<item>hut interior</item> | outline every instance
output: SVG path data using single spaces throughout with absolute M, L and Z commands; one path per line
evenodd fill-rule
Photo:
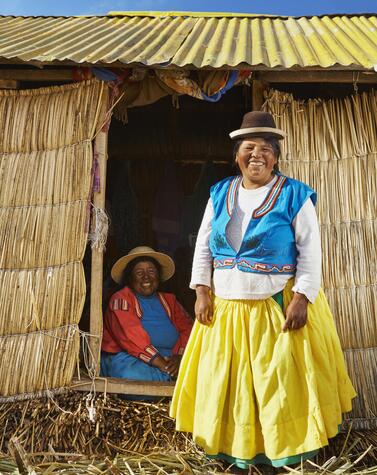
M 186 96 L 179 97 L 179 108 L 173 105 L 170 95 L 152 104 L 128 109 L 128 123 L 124 124 L 113 118 L 109 133 L 109 153 L 107 181 L 107 208 L 111 222 L 105 258 L 105 291 L 108 281 L 107 277 L 115 259 L 137 245 L 147 245 L 171 255 L 176 262 L 176 275 L 165 284 L 165 290 L 174 292 L 189 312 L 193 314 L 193 292 L 188 289 L 195 238 L 209 194 L 209 187 L 220 179 L 235 172 L 232 166 L 232 145 L 227 133 L 236 127 L 242 115 L 250 106 L 249 88 L 237 87 L 230 91 L 218 103 L 209 103 Z

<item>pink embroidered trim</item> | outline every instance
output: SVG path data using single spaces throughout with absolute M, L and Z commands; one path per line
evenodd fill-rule
M 145 352 L 149 354 L 153 357 L 154 356 L 158 353 L 158 350 L 152 345 L 149 346 L 145 348 Z
M 120 310 L 126 311 L 129 309 L 129 305 L 127 301 L 124 299 L 115 299 L 112 301 L 111 308 L 111 309 L 115 311 Z
M 236 265 L 242 268 L 242 267 L 247 268 L 253 271 L 271 273 L 269 272 L 290 273 L 294 273 L 297 265 L 289 264 L 278 265 L 274 264 L 266 264 L 255 262 L 251 263 L 243 259 L 238 261 L 236 259 L 229 258 L 221 260 L 214 260 L 214 268 L 232 268 Z
M 236 263 L 236 259 L 230 258 L 225 258 L 227 259 L 219 260 L 214 260 L 214 262 L 213 264 L 215 269 L 218 268 L 223 267 L 232 268 L 234 267 Z
M 139 359 L 140 359 L 146 363 L 149 363 L 151 359 L 151 358 L 147 356 L 142 353 L 139 354 Z
M 228 189 L 226 199 L 226 206 L 228 214 L 230 217 L 233 210 L 234 205 L 238 190 L 239 187 L 242 180 L 242 176 L 241 178 L 240 176 L 235 178 L 230 182 Z
M 252 217 L 255 218 L 259 218 L 263 216 L 269 212 L 274 206 L 281 192 L 283 186 L 287 178 L 284 176 L 279 176 L 279 177 L 274 185 L 263 202 L 259 207 L 254 210 Z

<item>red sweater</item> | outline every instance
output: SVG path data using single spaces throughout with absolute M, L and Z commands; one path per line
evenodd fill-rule
M 151 340 L 149 334 L 144 329 L 141 323 L 142 317 L 142 312 L 141 307 L 135 295 L 130 288 L 126 287 L 115 293 L 111 298 L 104 319 L 104 326 L 102 344 L 102 350 L 111 353 L 117 353 L 124 350 L 131 355 L 140 359 L 146 363 L 150 362 L 152 358 L 158 354 L 157 349 L 151 344 Z M 192 319 L 179 303 L 173 294 L 158 292 L 158 296 L 161 302 L 173 324 L 179 333 L 179 337 L 173 349 L 173 354 L 182 354 L 188 341 L 193 323 Z

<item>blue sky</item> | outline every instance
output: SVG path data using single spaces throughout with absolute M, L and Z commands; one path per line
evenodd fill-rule
M 377 13 L 377 0 L 255 0 L 158 0 L 62 0 L 58 1 L 52 0 L 0 0 L 0 15 L 81 15 L 90 14 L 103 15 L 110 11 L 151 11 L 155 10 L 170 11 L 207 11 L 253 13 L 265 13 L 281 15 L 317 15 L 329 13 Z

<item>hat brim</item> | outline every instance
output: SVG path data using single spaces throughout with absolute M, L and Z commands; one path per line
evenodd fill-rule
M 242 138 L 261 137 L 263 138 L 272 137 L 276 138 L 280 140 L 284 139 L 288 135 L 282 130 L 277 128 L 267 127 L 252 127 L 246 128 L 238 129 L 229 133 L 230 138 L 233 140 L 237 140 Z
M 144 257 L 146 258 L 150 257 L 156 260 L 161 266 L 161 270 L 160 281 L 166 281 L 174 275 L 175 271 L 175 265 L 173 260 L 168 255 L 158 252 L 154 251 L 152 252 L 142 252 L 134 253 L 130 255 L 126 255 L 117 260 L 113 266 L 111 272 L 111 276 L 113 280 L 119 284 L 121 284 L 124 270 L 130 262 L 136 258 L 140 257 Z

